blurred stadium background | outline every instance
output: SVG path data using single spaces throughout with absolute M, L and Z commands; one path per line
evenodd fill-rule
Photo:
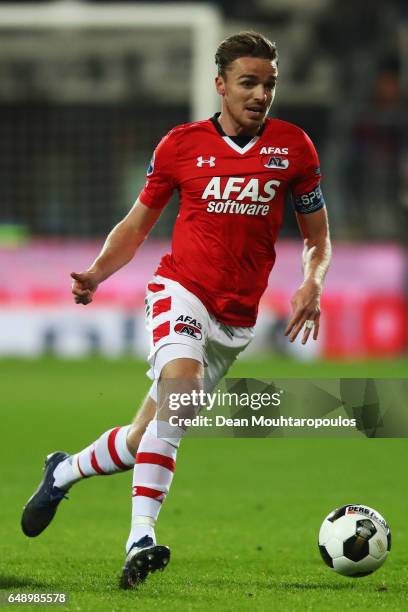
M 301 244 L 290 204 L 278 248 L 277 263 L 262 303 L 257 337 L 251 354 L 270 352 L 309 358 L 397 358 L 406 355 L 408 342 L 407 297 L 408 146 L 406 105 L 408 80 L 408 12 L 405 3 L 396 1 L 284 0 L 224 1 L 211 4 L 68 2 L 0 3 L 0 356 L 32 356 L 52 354 L 73 358 L 97 353 L 108 356 L 146 355 L 147 343 L 143 320 L 144 287 L 168 244 L 178 204 L 174 198 L 136 259 L 101 287 L 91 309 L 72 304 L 69 272 L 86 268 L 95 257 L 108 231 L 129 209 L 141 189 L 152 151 L 164 133 L 176 124 L 207 117 L 219 108 L 213 89 L 215 47 L 222 38 L 241 29 L 257 29 L 278 43 L 281 77 L 272 115 L 298 124 L 310 134 L 319 151 L 334 243 L 334 258 L 323 300 L 323 326 L 320 341 L 306 350 L 290 346 L 282 336 L 291 296 L 301 279 L 300 262 Z

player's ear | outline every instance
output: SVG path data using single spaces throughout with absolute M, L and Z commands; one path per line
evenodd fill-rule
M 215 79 L 216 90 L 219 95 L 224 96 L 225 94 L 225 85 L 224 80 L 222 76 L 217 76 Z

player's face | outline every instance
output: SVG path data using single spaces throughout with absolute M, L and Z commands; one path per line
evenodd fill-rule
M 247 57 L 242 57 L 233 61 L 228 67 L 225 78 L 219 75 L 216 79 L 217 92 L 222 96 L 222 111 L 219 120 L 225 132 L 229 135 L 244 133 L 255 134 L 264 122 L 274 99 L 278 72 L 276 61 L 266 59 Z

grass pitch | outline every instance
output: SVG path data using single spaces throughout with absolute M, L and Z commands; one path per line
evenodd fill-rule
M 123 592 L 116 588 L 129 527 L 131 473 L 90 479 L 72 488 L 69 500 L 63 502 L 51 527 L 35 540 L 22 535 L 19 525 L 22 506 L 39 482 L 44 455 L 58 449 L 74 452 L 91 443 L 107 428 L 128 422 L 149 387 L 144 364 L 130 360 L 115 361 L 93 360 L 75 362 L 46 359 L 37 361 L 8 360 L 0 362 L 2 427 L 0 588 L 5 592 L 68 592 L 69 604 L 61 608 L 72 610 L 222 611 L 255 610 L 406 610 L 408 606 L 408 534 L 407 530 L 408 498 L 406 475 L 408 441 L 404 439 L 186 439 L 181 446 L 174 483 L 160 517 L 157 530 L 159 541 L 172 547 L 172 561 L 164 573 L 155 573 L 137 591 Z M 371 576 L 359 579 L 348 579 L 331 572 L 321 561 L 316 544 L 320 522 L 332 508 L 351 502 L 366 503 L 384 514 L 391 526 L 394 547 L 384 567 Z M 313 376 L 406 377 L 407 361 L 348 364 L 294 364 L 289 361 L 259 360 L 250 362 L 238 362 L 230 376 L 260 377 Z M 12 606 L 31 610 L 34 606 Z

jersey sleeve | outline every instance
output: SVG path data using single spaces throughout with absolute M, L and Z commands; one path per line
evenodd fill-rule
M 154 152 L 146 174 L 146 182 L 142 191 L 139 197 L 142 203 L 150 208 L 161 209 L 165 207 L 172 195 L 177 183 L 175 172 L 176 162 L 176 148 L 174 132 L 170 131 L 159 143 Z
M 303 150 L 299 164 L 299 172 L 292 186 L 292 195 L 295 211 L 302 214 L 307 214 L 318 211 L 326 205 L 320 185 L 321 174 L 319 158 L 313 143 L 306 133 L 302 132 L 303 142 Z

